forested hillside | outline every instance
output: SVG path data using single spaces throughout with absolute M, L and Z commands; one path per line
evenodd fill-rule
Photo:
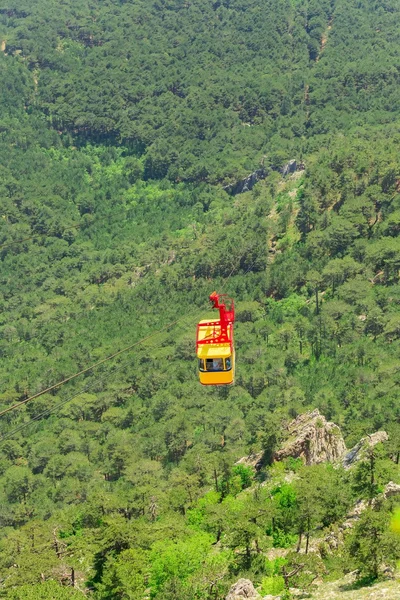
M 354 569 L 370 582 L 400 558 L 395 502 L 379 495 L 390 480 L 399 483 L 400 177 L 398 150 L 400 139 L 400 1 L 344 0 L 240 0 L 102 1 L 0 0 L 0 412 L 137 342 L 134 348 L 0 417 L 0 597 L 15 599 L 64 598 L 183 600 L 222 600 L 238 577 L 248 576 L 263 593 L 290 595 L 289 587 L 308 588 L 317 577 L 333 580 Z M 324 464 L 308 467 L 293 459 L 272 463 L 289 420 L 314 407 L 341 427 L 348 448 L 380 428 L 390 437 L 350 471 Z M 196 322 L 210 314 L 207 297 L 215 289 L 236 298 L 237 377 L 234 387 L 202 388 L 197 381 L 194 339 Z M 334 530 L 361 498 L 367 510 L 338 551 L 329 553 L 321 541 L 327 530 Z M 264 179 L 244 194 L 230 195 L 224 188 L 262 167 Z M 262 470 L 235 464 L 241 456 L 264 451 Z M 279 171 L 292 158 L 303 166 L 291 177 L 283 177 Z M 309 537 L 314 537 L 320 551 L 308 553 Z

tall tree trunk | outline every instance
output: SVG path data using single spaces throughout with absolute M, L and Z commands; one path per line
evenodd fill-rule
M 299 534 L 298 543 L 296 548 L 296 552 L 299 553 L 300 551 L 302 539 L 303 533 L 302 529 Z
M 218 480 L 216 468 L 214 468 L 214 473 L 215 489 L 217 493 L 218 491 Z
M 306 543 L 305 554 L 308 554 L 309 545 L 310 527 L 310 519 L 308 516 L 307 521 L 307 528 L 306 539 Z

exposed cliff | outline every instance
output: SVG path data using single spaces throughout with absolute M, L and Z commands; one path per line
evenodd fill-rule
M 298 458 L 303 458 L 307 465 L 312 465 L 327 461 L 334 462 L 340 461 L 347 451 L 344 440 L 339 427 L 335 424 L 326 420 L 324 416 L 320 414 L 319 409 L 300 415 L 289 424 L 287 429 L 289 436 L 287 440 L 283 445 L 275 454 L 275 460 L 279 461 L 289 457 Z
M 303 163 L 298 164 L 296 160 L 292 159 L 280 168 L 274 167 L 267 169 L 264 165 L 254 171 L 244 178 L 228 185 L 223 188 L 226 192 L 232 195 L 235 195 L 246 192 L 251 190 L 258 181 L 266 178 L 271 171 L 276 171 L 281 173 L 284 178 L 291 175 L 297 171 L 301 171 L 305 168 Z
M 232 195 L 235 195 L 246 192 L 251 190 L 258 181 L 265 178 L 268 174 L 267 170 L 263 166 L 250 174 L 246 177 L 234 183 L 228 185 L 223 188 L 226 192 Z
M 361 439 L 344 457 L 343 462 L 343 466 L 346 468 L 350 468 L 354 464 L 359 461 L 365 458 L 367 450 L 373 447 L 379 443 L 384 442 L 388 440 L 388 434 L 384 431 L 378 431 Z

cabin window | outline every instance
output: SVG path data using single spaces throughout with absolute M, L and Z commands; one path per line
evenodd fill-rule
M 228 371 L 232 369 L 232 357 L 228 357 L 224 359 L 223 358 L 205 359 L 199 359 L 198 365 L 201 372 L 215 372 Z
M 221 358 L 208 359 L 202 360 L 204 359 L 199 359 L 199 371 L 215 372 L 228 371 L 232 369 L 232 365 L 231 356 L 225 359 Z
M 225 370 L 224 369 L 224 365 L 223 360 L 222 358 L 216 358 L 212 359 L 206 359 L 206 371 L 216 372 Z

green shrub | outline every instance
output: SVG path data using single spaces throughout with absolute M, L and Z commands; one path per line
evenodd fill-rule
M 263 578 L 261 583 L 260 592 L 263 595 L 269 595 L 267 594 L 276 595 L 280 593 L 280 592 L 284 590 L 284 580 L 282 576 L 268 576 Z

